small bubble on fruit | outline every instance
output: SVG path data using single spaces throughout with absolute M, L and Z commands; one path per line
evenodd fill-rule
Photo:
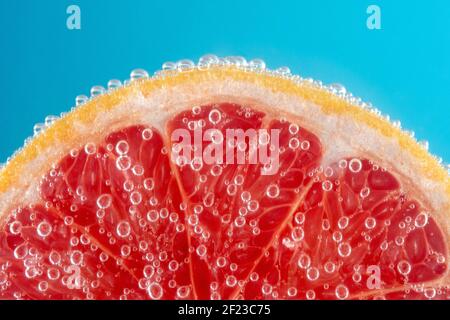
M 216 109 L 212 109 L 214 110 L 211 110 L 208 117 L 210 122 L 215 125 L 216 124 L 220 122 L 222 117 L 221 112 Z
M 399 273 L 405 276 L 409 274 L 411 270 L 411 265 L 408 261 L 404 260 L 401 260 L 397 265 L 397 269 Z
M 300 146 L 302 150 L 306 151 L 309 150 L 310 146 L 310 142 L 306 140 L 305 140 L 303 141 L 302 141 Z
M 331 181 L 327 180 L 323 182 L 322 185 L 322 189 L 327 192 L 332 190 L 333 185 Z
M 226 285 L 229 287 L 233 287 L 237 284 L 237 280 L 235 276 L 231 275 L 230 275 L 226 277 Z
M 414 225 L 418 228 L 423 228 L 428 222 L 428 214 L 425 212 L 420 212 L 416 217 L 414 221 Z
M 361 171 L 362 167 L 362 163 L 359 159 L 355 158 L 354 158 L 350 160 L 349 165 L 349 170 L 354 173 L 357 173 Z
M 112 196 L 109 194 L 103 194 L 98 197 L 96 202 L 98 207 L 98 208 L 102 209 L 106 209 L 110 207 L 112 202 Z
M 365 226 L 367 229 L 371 229 L 375 228 L 376 224 L 376 219 L 373 218 L 373 217 L 369 217 L 365 219 Z
M 308 280 L 313 281 L 317 280 L 319 277 L 320 273 L 318 268 L 314 267 L 309 267 L 306 272 L 307 278 Z
M 298 226 L 296 228 L 295 226 L 291 232 L 291 236 L 293 240 L 297 242 L 303 240 L 304 236 L 304 231 L 302 227 Z
M 338 254 L 342 257 L 347 257 L 351 254 L 352 250 L 351 246 L 347 242 L 343 242 L 338 245 Z
M 154 300 L 158 300 L 162 298 L 164 292 L 163 289 L 159 283 L 153 282 L 148 286 L 147 291 L 150 298 Z
M 48 236 L 52 231 L 52 227 L 47 221 L 43 221 L 39 223 L 37 227 L 37 232 L 39 236 L 44 238 Z
M 207 253 L 207 249 L 205 245 L 199 245 L 196 250 L 196 252 L 199 257 L 203 257 Z
M 131 228 L 129 223 L 126 221 L 122 221 L 118 223 L 116 228 L 116 232 L 119 237 L 124 238 L 129 236 L 131 232 Z
M 16 235 L 20 233 L 22 228 L 22 225 L 20 221 L 14 221 L 9 225 L 9 229 L 11 233 L 11 234 Z
M 152 129 L 147 128 L 142 131 L 142 136 L 143 140 L 149 141 L 147 140 L 149 140 L 153 137 L 153 133 Z
M 121 156 L 127 154 L 129 150 L 129 143 L 124 140 L 122 140 L 116 143 L 115 149 L 118 155 Z
M 91 155 L 95 153 L 96 152 L 96 148 L 95 144 L 90 142 L 85 145 L 84 150 L 86 154 Z
M 347 287 L 345 285 L 341 284 L 337 286 L 335 290 L 335 294 L 338 299 L 341 300 L 347 299 L 349 295 L 349 291 Z
M 116 160 L 116 168 L 121 171 L 125 171 L 129 169 L 131 166 L 131 159 L 127 156 L 119 156 Z
M 308 254 L 304 253 L 302 253 L 298 259 L 297 264 L 299 268 L 305 269 L 309 268 L 309 267 L 311 263 L 311 259 Z
M 271 185 L 270 184 L 266 190 L 266 195 L 270 198 L 274 198 L 278 197 L 279 193 L 280 193 L 280 189 L 279 189 L 278 185 L 274 184 Z

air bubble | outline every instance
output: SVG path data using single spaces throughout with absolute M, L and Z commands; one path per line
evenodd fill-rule
M 207 249 L 205 245 L 201 245 L 197 247 L 196 252 L 199 257 L 202 257 L 206 255 L 207 251 Z
M 47 221 L 43 221 L 39 223 L 37 227 L 37 232 L 39 236 L 44 238 L 48 236 L 52 231 L 52 227 Z
M 142 139 L 147 141 L 151 139 L 152 139 L 153 135 L 153 133 L 152 129 L 148 128 L 147 128 L 142 131 Z
M 416 217 L 414 221 L 414 225 L 418 228 L 423 228 L 428 222 L 428 214 L 425 212 L 420 212 Z
M 48 282 L 46 281 L 41 281 L 38 283 L 38 287 L 39 291 L 43 292 L 47 291 L 48 287 Z
M 26 244 L 22 244 L 18 246 L 14 249 L 14 256 L 15 258 L 20 260 L 25 258 L 28 253 L 28 249 Z
M 327 261 L 324 266 L 324 268 L 325 272 L 329 273 L 333 273 L 335 271 L 336 267 L 336 266 L 333 262 L 329 261 Z
M 129 245 L 122 245 L 120 250 L 122 258 L 123 257 L 128 257 L 130 255 L 131 251 L 131 249 Z
M 132 171 L 135 176 L 142 176 L 144 173 L 144 167 L 140 165 L 135 165 L 134 167 L 133 165 Z
M 298 259 L 297 263 L 298 267 L 303 268 L 301 269 L 306 269 L 310 267 L 311 262 L 311 258 L 306 253 L 302 253 Z
M 224 257 L 218 257 L 216 261 L 216 263 L 217 267 L 222 268 L 226 265 L 227 261 L 228 260 Z
M 117 143 L 115 147 L 115 151 L 116 149 L 117 154 L 121 156 L 127 154 L 129 150 L 129 145 L 127 141 L 122 140 L 118 142 Z
M 337 83 L 333 83 L 328 86 L 330 90 L 334 93 L 338 95 L 344 96 L 347 92 L 345 87 L 341 84 Z
M 95 154 L 96 151 L 96 147 L 94 143 L 90 142 L 85 145 L 84 150 L 86 154 L 91 155 Z
M 75 99 L 76 106 L 77 106 L 81 105 L 85 103 L 90 99 L 85 95 L 78 95 Z
M 351 159 L 349 163 L 349 170 L 354 173 L 357 173 L 361 171 L 362 167 L 362 163 L 359 159 L 355 158 L 353 159 Z
M 147 71 L 143 69 L 134 69 L 130 74 L 130 78 L 131 80 L 135 80 L 147 78 L 149 77 L 149 75 Z
M 305 220 L 305 216 L 304 213 L 300 212 L 299 212 L 295 215 L 295 219 L 294 217 L 296 223 L 299 224 L 303 224 Z
M 294 241 L 298 242 L 302 240 L 303 240 L 304 236 L 304 231 L 302 227 L 297 226 L 296 228 L 295 226 L 291 232 L 291 236 Z
M 352 249 L 350 245 L 346 242 L 343 242 L 338 245 L 338 254 L 342 257 L 347 257 L 351 255 Z
M 279 189 L 278 185 L 274 184 L 270 185 L 269 185 L 266 191 L 266 195 L 270 198 L 274 198 L 278 197 L 279 193 L 280 193 L 280 189 Z
M 306 151 L 310 149 L 310 142 L 306 140 L 302 141 L 300 146 L 302 150 Z
M 241 194 L 241 200 L 244 202 L 248 202 L 251 198 L 251 193 L 247 191 L 243 191 Z
M 295 297 L 297 294 L 297 289 L 294 287 L 289 287 L 287 291 L 287 295 L 290 297 Z
M 203 162 L 201 158 L 197 158 L 197 157 L 191 160 L 190 167 L 195 171 L 199 171 L 201 170 L 203 166 Z
M 82 263 L 83 259 L 83 253 L 77 249 L 70 254 L 70 260 L 73 265 L 80 265 Z
M 342 241 L 342 239 L 343 237 L 341 232 L 339 231 L 334 231 L 332 235 L 333 240 L 338 243 L 341 241 Z
M 254 272 L 253 271 L 250 275 L 249 279 L 251 280 L 249 281 L 256 282 L 259 278 L 259 277 L 258 273 Z
M 335 292 L 336 297 L 340 300 L 344 300 L 348 298 L 349 294 L 349 290 L 348 289 L 345 285 L 341 284 L 336 287 Z
M 122 221 L 118 223 L 116 228 L 116 232 L 118 236 L 124 238 L 129 236 L 131 232 L 131 228 L 129 223 L 126 221 Z
M 179 263 L 175 260 L 171 260 L 168 265 L 170 271 L 175 272 L 179 267 Z
M 195 67 L 195 63 L 193 61 L 186 59 L 184 59 L 177 62 L 177 69 L 182 72 L 191 70 Z
M 319 269 L 315 267 L 311 267 L 307 269 L 306 274 L 308 280 L 313 281 L 317 280 L 319 278 L 320 274 Z
M 405 276 L 409 274 L 411 270 L 411 266 L 409 262 L 405 260 L 401 260 L 397 265 L 397 269 L 399 273 Z
M 22 223 L 19 221 L 14 221 L 9 225 L 9 229 L 11 233 L 11 234 L 16 235 L 20 233 L 22 229 Z
M 230 275 L 226 277 L 226 284 L 228 287 L 232 287 L 236 286 L 237 282 L 237 280 L 235 276 L 231 275 Z
M 139 191 L 135 191 L 130 194 L 130 200 L 133 205 L 138 205 L 140 204 L 142 200 L 142 196 L 140 192 Z
M 122 86 L 122 82 L 120 80 L 114 79 L 110 79 L 112 80 L 108 81 L 107 87 L 111 90 L 119 88 Z
M 177 68 L 177 67 L 176 63 L 172 62 L 168 61 L 170 62 L 166 62 L 162 64 L 162 69 L 163 71 L 167 70 L 171 71 L 169 70 L 176 70 Z
M 222 115 L 221 114 L 219 110 L 215 109 L 214 109 L 210 111 L 208 118 L 210 122 L 214 125 L 219 123 L 221 120 Z
M 59 264 L 61 260 L 61 256 L 58 252 L 53 250 L 54 251 L 51 251 L 49 255 L 49 259 L 50 263 L 54 265 L 58 265 Z
M 261 290 L 263 295 L 268 295 L 272 293 L 273 288 L 270 284 L 266 283 L 264 285 L 263 283 Z
M 103 86 L 96 85 L 98 86 L 93 86 L 90 91 L 91 97 L 95 97 L 103 94 L 107 91 L 106 90 Z
M 208 192 L 203 199 L 203 205 L 208 208 L 212 206 L 213 206 L 215 198 L 215 197 L 214 193 L 210 192 Z
M 112 202 L 112 196 L 109 194 L 102 194 L 102 195 L 98 197 L 96 202 L 98 207 L 101 209 L 106 209 L 110 207 Z
M 121 171 L 125 171 L 129 169 L 131 166 L 131 159 L 127 156 L 119 156 L 116 160 L 116 165 L 117 169 Z
M 306 292 L 306 296 L 307 300 L 314 300 L 316 296 L 315 291 L 313 290 L 309 290 Z
M 361 189 L 360 194 L 361 198 L 365 198 L 369 196 L 370 192 L 370 188 L 366 187 L 365 187 Z
M 365 219 L 365 226 L 367 229 L 371 229 L 375 228 L 376 224 L 376 219 L 373 218 L 373 217 L 369 217 Z
M 148 286 L 147 291 L 149 295 L 150 298 L 154 300 L 158 300 L 162 298 L 164 292 L 163 289 L 159 283 L 153 282 Z
M 143 274 L 145 278 L 150 278 L 154 275 L 155 271 L 154 267 L 150 265 L 145 265 L 147 266 L 144 266 L 143 270 Z
M 190 292 L 190 288 L 187 286 L 182 286 L 178 288 L 176 292 L 177 292 L 177 297 L 181 299 L 183 299 L 187 298 Z
M 145 189 L 150 191 L 154 189 L 155 183 L 153 178 L 146 178 L 144 181 L 144 187 Z
M 59 279 L 60 275 L 60 271 L 57 268 L 51 267 L 47 270 L 47 275 L 48 279 L 53 281 Z
M 428 299 L 433 299 L 436 295 L 436 289 L 434 288 L 428 288 L 424 289 L 424 296 Z
M 250 200 L 247 204 L 247 208 L 250 212 L 254 212 L 258 210 L 259 208 L 259 202 L 256 200 Z
M 344 169 L 347 167 L 347 160 L 343 159 L 339 161 L 338 164 L 339 168 Z
M 259 71 L 265 70 L 266 66 L 265 62 L 261 59 L 251 59 L 248 64 L 250 67 L 251 68 L 257 70 L 261 70 Z
M 327 192 L 332 190 L 333 185 L 331 181 L 327 180 L 325 180 L 322 184 L 322 189 Z
M 339 218 L 338 222 L 338 226 L 341 230 L 346 228 L 348 226 L 349 222 L 349 218 L 345 216 L 340 218 Z
M 300 143 L 298 139 L 294 137 L 289 140 L 289 148 L 293 149 L 291 150 L 295 150 L 299 147 Z

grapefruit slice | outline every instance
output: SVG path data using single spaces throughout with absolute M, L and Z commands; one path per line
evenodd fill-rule
M 163 70 L 151 77 L 143 70 L 134 71 L 125 85 L 111 80 L 109 91 L 97 86 L 92 89 L 92 98 L 77 97 L 77 107 L 60 118 L 48 117 L 46 125 L 36 126 L 36 133 L 7 163 L 0 172 L 0 299 L 446 299 L 450 299 L 448 262 L 449 245 L 450 180 L 448 174 L 439 161 L 410 135 L 375 109 L 349 94 L 339 85 L 328 86 L 290 74 L 289 69 L 267 70 L 261 60 L 248 61 L 239 57 L 220 58 L 205 55 L 196 65 L 187 60 L 164 64 Z M 254 161 L 255 149 L 263 146 L 273 158 Z M 228 138 L 227 132 L 243 132 L 244 139 Z M 181 144 L 180 131 L 193 135 Z M 215 161 L 206 161 L 207 150 Z

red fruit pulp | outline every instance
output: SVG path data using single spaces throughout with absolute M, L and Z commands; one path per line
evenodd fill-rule
M 447 267 L 446 245 L 442 231 L 418 201 L 406 195 L 395 175 L 368 159 L 347 157 L 325 167 L 321 165 L 324 144 L 314 134 L 285 120 L 271 119 L 261 112 L 233 104 L 224 103 L 199 107 L 178 114 L 168 122 L 166 133 L 138 124 L 110 134 L 99 144 L 88 143 L 81 150 L 73 150 L 43 177 L 39 190 L 42 201 L 30 204 L 25 203 L 11 211 L 8 220 L 0 234 L 0 298 L 51 299 L 308 299 L 387 298 L 447 298 L 445 290 L 423 287 L 423 283 L 441 278 Z M 263 164 L 192 164 L 178 165 L 169 158 L 173 146 L 168 138 L 175 129 L 184 128 L 190 130 L 198 126 L 205 130 L 213 128 L 225 133 L 226 129 L 277 129 L 280 133 L 279 171 L 274 175 L 261 175 Z

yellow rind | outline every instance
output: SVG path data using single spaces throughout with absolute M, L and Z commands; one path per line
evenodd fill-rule
M 44 150 L 53 144 L 71 140 L 72 124 L 76 122 L 93 125 L 94 119 L 101 113 L 113 109 L 133 93 L 138 92 L 147 95 L 157 89 L 166 88 L 188 83 L 230 79 L 252 83 L 274 91 L 300 97 L 319 106 L 322 112 L 327 114 L 346 115 L 367 126 L 374 129 L 384 136 L 397 140 L 399 146 L 410 153 L 418 161 L 420 173 L 429 179 L 443 186 L 447 196 L 450 200 L 450 179 L 446 169 L 425 149 L 419 144 L 412 137 L 383 118 L 346 100 L 316 86 L 306 81 L 299 83 L 289 79 L 263 72 L 255 72 L 244 70 L 234 67 L 215 67 L 205 70 L 196 69 L 183 72 L 169 72 L 162 76 L 133 82 L 131 84 L 99 96 L 76 108 L 47 128 L 28 143 L 5 166 L 0 172 L 0 194 L 12 187 L 26 165 Z

